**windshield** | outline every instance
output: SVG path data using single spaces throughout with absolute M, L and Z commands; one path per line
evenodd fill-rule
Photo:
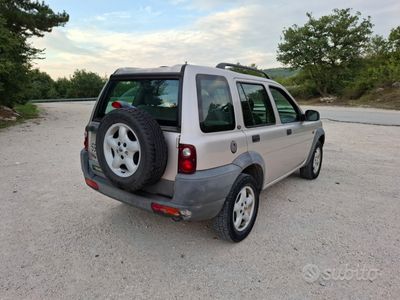
M 139 109 L 146 111 L 156 119 L 160 125 L 178 127 L 178 109 L 179 79 L 133 79 L 131 80 L 125 80 L 113 81 L 105 99 L 106 104 L 102 106 L 102 110 L 99 115 L 101 117 L 113 110 L 112 103 L 115 101 L 119 101 L 134 106 Z

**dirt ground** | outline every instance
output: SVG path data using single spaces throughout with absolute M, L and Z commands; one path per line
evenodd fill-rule
M 44 114 L 39 124 L 27 123 L 0 130 L 0 299 L 91 299 L 96 298 L 123 299 L 205 298 L 248 299 L 252 298 L 287 299 L 400 299 L 400 127 L 324 122 L 326 140 L 323 165 L 320 177 L 314 181 L 303 180 L 295 174 L 262 193 L 258 218 L 252 233 L 243 243 L 234 244 L 218 240 L 210 227 L 210 222 L 180 223 L 125 205 L 101 195 L 85 186 L 80 168 L 79 152 L 83 144 L 83 131 L 90 114 L 91 104 L 87 103 L 41 104 Z

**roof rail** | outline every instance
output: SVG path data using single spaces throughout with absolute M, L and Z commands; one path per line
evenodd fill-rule
M 225 63 L 219 63 L 215 68 L 226 69 L 226 67 L 234 67 L 240 69 L 246 70 L 253 71 L 257 72 L 263 75 L 265 78 L 270 79 L 270 78 L 264 71 L 254 68 L 246 66 L 243 66 L 239 64 Z

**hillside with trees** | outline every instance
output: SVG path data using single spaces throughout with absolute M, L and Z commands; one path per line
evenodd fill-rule
M 284 30 L 282 41 L 278 46 L 277 60 L 289 67 L 300 71 L 293 76 L 278 79 L 281 83 L 288 86 L 293 95 L 302 99 L 331 96 L 339 97 L 342 101 L 348 99 L 371 98 L 370 105 L 379 107 L 379 103 L 373 103 L 373 96 L 369 94 L 387 89 L 389 97 L 388 101 L 396 102 L 394 106 L 400 108 L 400 26 L 392 29 L 388 37 L 372 35 L 373 25 L 369 17 L 365 18 L 358 12 L 353 13 L 350 9 L 335 9 L 332 14 L 316 19 L 309 12 L 307 15 L 308 21 L 302 26 L 295 25 Z

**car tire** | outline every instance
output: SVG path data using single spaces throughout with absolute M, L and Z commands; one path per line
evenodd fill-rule
M 167 147 L 162 130 L 155 119 L 147 113 L 141 110 L 134 108 L 122 108 L 111 111 L 103 118 L 99 126 L 96 137 L 96 149 L 98 161 L 101 168 L 106 177 L 115 185 L 123 189 L 134 192 L 142 188 L 147 185 L 151 185 L 159 180 L 165 171 L 168 156 Z
M 315 146 L 313 152 L 312 156 L 310 160 L 307 165 L 306 165 L 300 169 L 300 176 L 306 179 L 312 180 L 318 177 L 321 169 L 322 163 L 323 153 L 323 149 L 322 145 L 320 141 L 318 141 Z
M 213 225 L 214 229 L 220 238 L 228 241 L 239 242 L 246 238 L 252 230 L 257 216 L 259 203 L 259 190 L 257 187 L 257 183 L 252 176 L 245 174 L 240 174 L 234 183 L 224 203 L 223 207 L 217 216 L 213 220 Z M 252 197 L 252 206 L 249 205 L 251 200 Z

